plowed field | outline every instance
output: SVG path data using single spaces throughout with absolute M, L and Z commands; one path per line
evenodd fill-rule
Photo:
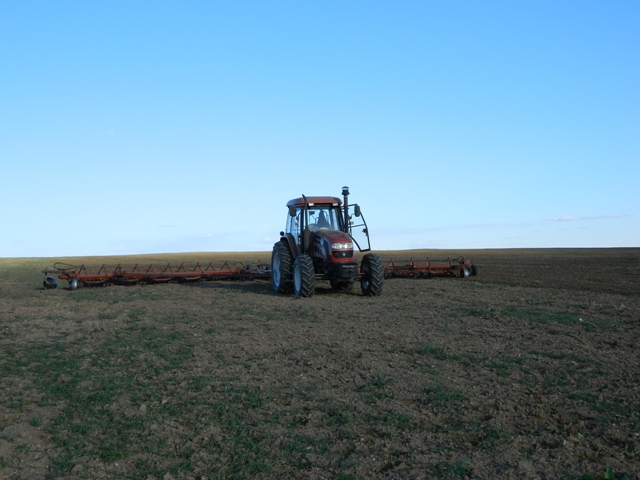
M 43 290 L 40 269 L 54 266 L 51 259 L 0 259 L 0 479 L 83 478 L 182 479 L 195 478 L 366 478 L 569 479 L 640 478 L 640 249 L 460 250 L 449 255 L 471 257 L 480 270 L 476 278 L 387 279 L 381 297 L 364 298 L 357 287 L 352 294 L 334 292 L 322 281 L 314 297 L 303 299 L 273 294 L 267 281 L 196 283 Z M 269 260 L 270 254 L 203 254 L 114 258 L 58 259 L 74 264 L 155 263 L 175 258 L 182 260 Z M 446 258 L 448 251 L 379 252 L 384 259 Z

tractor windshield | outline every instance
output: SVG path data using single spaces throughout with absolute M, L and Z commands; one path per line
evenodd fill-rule
M 325 206 L 318 205 L 309 208 L 309 228 L 313 231 L 321 229 L 341 230 L 342 220 L 339 207 L 331 206 Z
M 338 206 L 325 205 L 315 205 L 310 207 L 308 211 L 309 215 L 309 229 L 313 231 L 320 229 L 342 230 L 343 221 L 341 211 Z M 304 207 L 297 207 L 295 216 L 289 216 L 286 228 L 287 233 L 293 234 L 294 238 L 298 239 L 301 233 L 300 229 L 302 228 L 304 213 Z

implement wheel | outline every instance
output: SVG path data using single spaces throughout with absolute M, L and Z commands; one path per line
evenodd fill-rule
M 315 291 L 315 273 L 312 258 L 304 253 L 295 259 L 293 269 L 293 280 L 294 294 L 298 297 L 309 297 L 313 295 Z
M 279 241 L 274 245 L 272 254 L 271 267 L 272 274 L 271 279 L 272 287 L 275 293 L 281 293 L 283 294 L 290 293 L 293 279 L 292 270 L 292 258 L 288 244 L 284 241 Z
M 382 292 L 384 280 L 384 271 L 381 259 L 377 254 L 368 254 L 363 257 L 361 265 L 361 289 L 364 296 L 379 296 Z

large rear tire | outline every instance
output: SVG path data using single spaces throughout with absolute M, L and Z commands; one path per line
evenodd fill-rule
M 379 296 L 382 292 L 384 280 L 384 271 L 381 259 L 377 254 L 368 254 L 363 257 L 361 264 L 361 288 L 363 296 Z
M 272 253 L 271 268 L 272 273 L 271 278 L 272 287 L 275 293 L 280 293 L 285 294 L 291 292 L 293 279 L 292 268 L 292 256 L 288 244 L 284 241 L 279 241 L 274 245 Z
M 301 254 L 295 259 L 293 269 L 293 284 L 294 294 L 298 297 L 311 297 L 315 292 L 316 281 L 315 278 L 315 273 L 311 257 L 305 254 Z

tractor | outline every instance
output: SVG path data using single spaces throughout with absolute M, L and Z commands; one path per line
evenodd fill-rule
M 384 281 L 384 269 L 380 257 L 372 253 L 365 254 L 359 264 L 354 255 L 354 245 L 362 252 L 370 252 L 369 232 L 358 204 L 348 205 L 349 187 L 342 188 L 343 201 L 336 197 L 326 196 L 303 196 L 291 200 L 287 203 L 288 215 L 285 231 L 280 232 L 280 239 L 273 247 L 271 263 L 271 279 L 273 290 L 277 293 L 293 293 L 298 297 L 309 297 L 314 294 L 317 280 L 329 280 L 332 289 L 344 292 L 351 291 L 356 281 L 360 281 L 362 294 L 366 296 L 376 296 L 381 294 Z

